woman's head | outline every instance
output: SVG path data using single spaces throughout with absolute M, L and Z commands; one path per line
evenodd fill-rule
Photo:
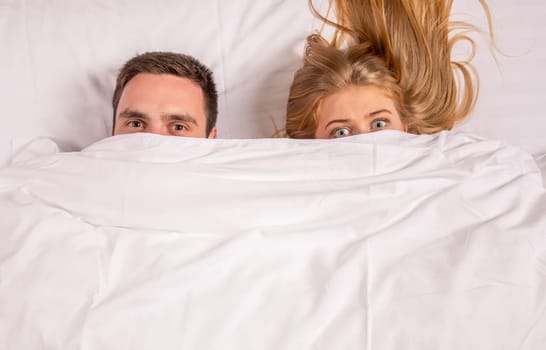
M 286 129 L 288 136 L 299 138 L 312 138 L 317 125 L 316 112 L 322 100 L 348 86 L 375 86 L 381 89 L 393 102 L 409 132 L 416 133 L 431 133 L 450 129 L 470 113 L 476 102 L 478 83 L 475 72 L 470 64 L 474 53 L 465 61 L 454 61 L 451 56 L 453 47 L 459 42 L 467 42 L 474 50 L 474 42 L 467 34 L 476 27 L 464 22 L 450 22 L 451 0 L 416 1 L 412 0 L 328 0 L 337 18 L 335 22 L 321 15 L 313 6 L 313 1 L 309 0 L 314 14 L 326 23 L 334 26 L 335 32 L 332 41 L 328 42 L 316 35 L 309 37 L 304 58 L 303 67 L 296 72 L 289 96 Z M 485 12 L 491 32 L 491 16 L 485 0 L 478 0 Z
M 359 110 L 362 118 L 371 123 L 375 120 L 367 115 L 381 117 L 374 113 L 381 110 L 388 110 L 389 118 L 385 113 L 381 114 L 382 120 L 388 120 L 388 125 L 382 124 L 382 128 L 393 128 L 393 126 L 404 125 L 397 130 L 403 129 L 415 132 L 405 109 L 403 94 L 392 73 L 381 59 L 367 52 L 369 48 L 363 45 L 356 45 L 344 50 L 340 50 L 329 44 L 320 35 L 312 35 L 308 37 L 303 66 L 295 73 L 292 85 L 290 89 L 287 111 L 286 134 L 292 138 L 326 138 L 325 131 L 332 137 L 331 132 L 336 127 L 342 127 L 341 123 L 333 123 L 325 127 L 326 124 L 334 120 L 344 120 L 356 123 L 352 116 L 357 115 Z M 374 104 L 362 104 L 363 101 L 375 101 Z M 349 105 L 340 107 L 352 101 Z

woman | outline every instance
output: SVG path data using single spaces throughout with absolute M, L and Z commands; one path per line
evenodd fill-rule
M 452 0 L 415 1 L 411 0 L 331 0 L 330 4 L 334 9 L 338 19 L 335 23 L 320 15 L 311 3 L 314 13 L 326 23 L 335 26 L 336 31 L 330 43 L 316 33 L 308 37 L 302 67 L 296 72 L 290 89 L 287 110 L 286 133 L 290 138 L 333 138 L 386 129 L 392 129 L 414 133 L 432 133 L 449 129 L 469 114 L 476 102 L 477 81 L 469 64 L 473 56 L 463 62 L 451 61 L 451 51 L 456 42 L 468 41 L 474 49 L 474 41 L 463 32 L 451 33 L 455 30 L 476 29 L 465 22 L 449 22 Z M 481 2 L 490 24 L 490 14 L 485 2 Z

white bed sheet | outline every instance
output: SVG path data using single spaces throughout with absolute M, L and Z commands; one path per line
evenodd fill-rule
M 5 0 L 0 2 L 0 45 L 4 54 L 0 55 L 0 104 L 2 108 L 2 127 L 0 131 L 0 164 L 4 163 L 15 150 L 37 137 L 51 138 L 64 150 L 78 150 L 111 134 L 111 111 L 110 102 L 117 70 L 130 57 L 141 52 L 153 50 L 172 50 L 195 55 L 214 70 L 220 93 L 219 137 L 224 138 L 260 138 L 272 136 L 276 128 L 283 128 L 286 100 L 292 75 L 299 65 L 305 36 L 319 27 L 319 22 L 313 19 L 307 7 L 307 0 L 234 0 L 227 2 L 215 0 L 164 0 L 160 2 L 111 0 Z M 481 96 L 476 110 L 462 129 L 488 138 L 504 140 L 534 154 L 546 154 L 546 122 L 542 101 L 546 95 L 546 32 L 543 19 L 546 12 L 546 3 L 541 0 L 490 0 L 498 45 L 507 56 L 497 55 L 498 63 L 493 59 L 486 42 L 481 41 L 475 63 L 481 76 Z M 479 24 L 485 23 L 475 0 L 455 0 L 454 16 Z
M 110 137 L 77 153 L 56 153 L 56 145 L 47 140 L 39 141 L 9 167 L 0 169 L 0 349 L 276 349 L 498 349 L 543 350 L 546 339 L 546 193 L 534 160 L 517 148 L 468 134 L 448 133 L 424 137 L 387 131 L 334 141 L 256 140 L 202 140 L 139 134 Z

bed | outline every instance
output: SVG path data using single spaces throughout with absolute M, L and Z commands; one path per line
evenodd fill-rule
M 469 119 L 454 130 L 426 136 L 387 131 L 334 140 L 293 140 L 270 137 L 282 126 L 290 77 L 298 66 L 305 36 L 320 27 L 303 0 L 165 1 L 0 1 L 1 80 L 0 177 L 0 349 L 544 349 L 546 340 L 546 126 L 542 104 L 546 90 L 546 38 L 542 19 L 546 6 L 537 0 L 490 1 L 500 54 L 493 54 L 482 40 L 475 62 L 481 78 L 479 103 Z M 111 136 L 111 96 L 117 69 L 129 56 L 151 50 L 179 51 L 193 54 L 213 69 L 220 93 L 219 140 L 190 139 L 144 134 Z M 454 16 L 484 23 L 471 0 L 455 0 Z

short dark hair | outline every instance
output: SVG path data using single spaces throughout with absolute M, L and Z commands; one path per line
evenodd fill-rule
M 148 52 L 138 55 L 132 58 L 124 64 L 119 73 L 116 80 L 116 85 L 112 99 L 113 115 L 113 128 L 115 128 L 117 108 L 123 91 L 128 82 L 138 74 L 142 73 L 159 74 L 168 74 L 189 79 L 198 84 L 201 88 L 204 96 L 205 108 L 207 117 L 206 128 L 206 133 L 208 136 L 216 124 L 218 111 L 217 102 L 217 92 L 213 77 L 212 71 L 207 67 L 195 58 L 189 55 L 171 52 Z

